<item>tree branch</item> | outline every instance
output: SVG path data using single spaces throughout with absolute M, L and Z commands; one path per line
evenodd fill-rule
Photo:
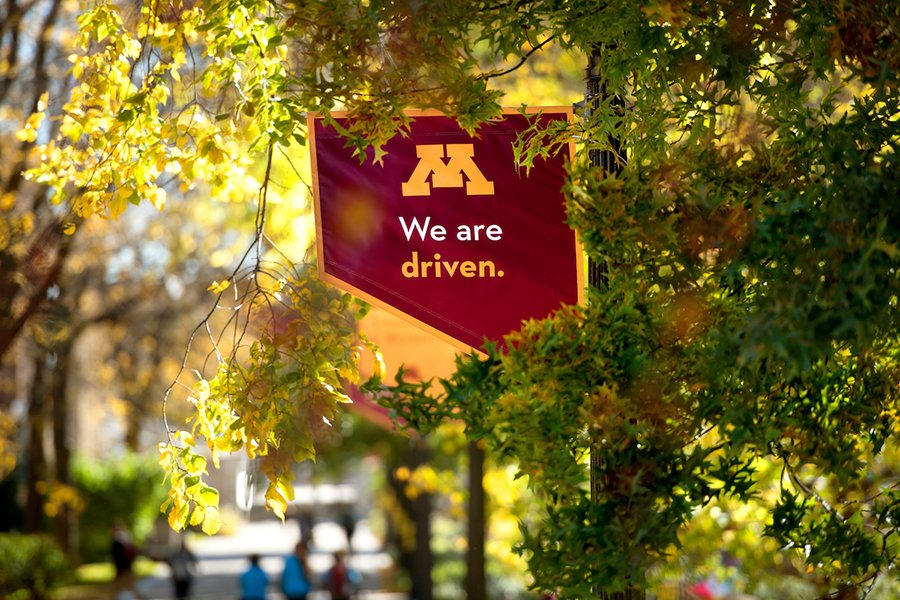
M 25 309 L 7 325 L 5 323 L 0 330 L 0 360 L 10 348 L 28 320 L 35 314 L 45 301 L 48 289 L 57 282 L 62 271 L 63 265 L 70 249 L 72 237 L 67 237 L 60 241 L 52 264 L 39 284 L 29 296 Z M 52 244 L 47 244 L 47 233 L 34 241 L 32 245 L 33 252 L 29 252 L 29 257 L 38 252 L 41 247 L 52 247 Z M 51 228 L 51 235 L 60 235 L 58 226 Z
M 477 76 L 477 79 L 485 81 L 494 78 L 504 76 L 515 71 L 525 64 L 530 57 L 545 46 L 557 36 L 552 34 L 542 42 L 536 45 L 523 56 L 521 58 L 518 63 L 507 69 L 500 71 L 496 71 L 488 73 L 483 73 Z

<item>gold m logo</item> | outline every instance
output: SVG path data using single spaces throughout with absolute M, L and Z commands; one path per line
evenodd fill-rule
M 432 186 L 440 188 L 463 188 L 463 173 L 467 180 L 465 186 L 467 195 L 494 195 L 494 184 L 486 179 L 473 161 L 474 151 L 472 144 L 435 144 L 433 145 L 416 145 L 416 151 L 419 161 L 408 181 L 402 183 L 402 196 L 430 196 Z M 431 187 L 427 180 L 431 175 Z M 450 159 L 444 163 L 444 157 Z

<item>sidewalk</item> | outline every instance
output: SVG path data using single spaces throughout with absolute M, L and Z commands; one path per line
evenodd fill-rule
M 239 600 L 238 578 L 248 565 L 247 557 L 254 552 L 262 557 L 260 563 L 269 576 L 271 582 L 268 599 L 282 599 L 277 584 L 283 564 L 283 557 L 291 552 L 300 538 L 296 522 L 283 523 L 275 518 L 242 523 L 233 534 L 191 539 L 188 546 L 198 559 L 198 571 L 192 591 L 192 600 Z M 358 571 L 362 577 L 359 600 L 407 600 L 407 595 L 383 591 L 389 582 L 383 581 L 383 574 L 392 567 L 391 557 L 383 551 L 379 541 L 371 532 L 366 521 L 360 521 L 353 536 L 353 551 L 348 560 L 350 567 Z M 332 552 L 348 546 L 343 529 L 335 522 L 325 521 L 315 524 L 309 562 L 315 588 L 332 564 Z M 139 590 L 147 600 L 171 600 L 173 594 L 168 565 L 160 563 L 155 576 L 143 578 L 139 583 Z M 309 600 L 328 600 L 328 593 L 318 590 L 310 594 Z

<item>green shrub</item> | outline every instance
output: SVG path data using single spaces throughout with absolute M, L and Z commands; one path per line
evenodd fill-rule
M 114 459 L 92 460 L 77 458 L 73 466 L 73 481 L 83 501 L 84 509 L 79 518 L 79 553 L 82 560 L 88 562 L 110 560 L 111 526 L 116 521 L 123 523 L 131 532 L 138 543 L 142 543 L 152 531 L 155 520 L 161 516 L 159 509 L 167 493 L 162 485 L 163 473 L 154 456 L 128 454 Z
M 20 598 L 34 600 L 42 600 L 48 598 L 51 590 L 68 580 L 71 574 L 70 566 L 64 554 L 54 541 L 46 536 L 15 533 L 1 533 L 0 538 L 0 598 Z

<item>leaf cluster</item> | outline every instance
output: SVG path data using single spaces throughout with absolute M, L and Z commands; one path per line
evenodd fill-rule
M 230 341 L 219 336 L 216 348 L 216 371 L 209 379 L 201 378 L 193 387 L 188 399 L 195 408 L 188 420 L 189 429 L 170 431 L 170 441 L 160 445 L 161 460 L 170 482 L 169 500 L 162 507 L 174 529 L 200 525 L 206 533 L 214 533 L 219 527 L 218 492 L 204 482 L 208 463 L 200 449 L 203 440 L 213 464 L 218 469 L 220 453 L 244 452 L 267 478 L 266 506 L 283 520 L 289 502 L 293 500 L 293 465 L 316 456 L 316 444 L 338 419 L 338 404 L 350 401 L 342 390 L 346 385 L 359 382 L 358 364 L 361 352 L 370 344 L 355 331 L 355 321 L 366 310 L 350 297 L 319 281 L 309 265 L 264 286 L 265 271 L 251 270 L 249 288 L 236 297 L 229 328 L 235 337 Z M 231 279 L 239 286 L 241 279 L 236 276 Z

